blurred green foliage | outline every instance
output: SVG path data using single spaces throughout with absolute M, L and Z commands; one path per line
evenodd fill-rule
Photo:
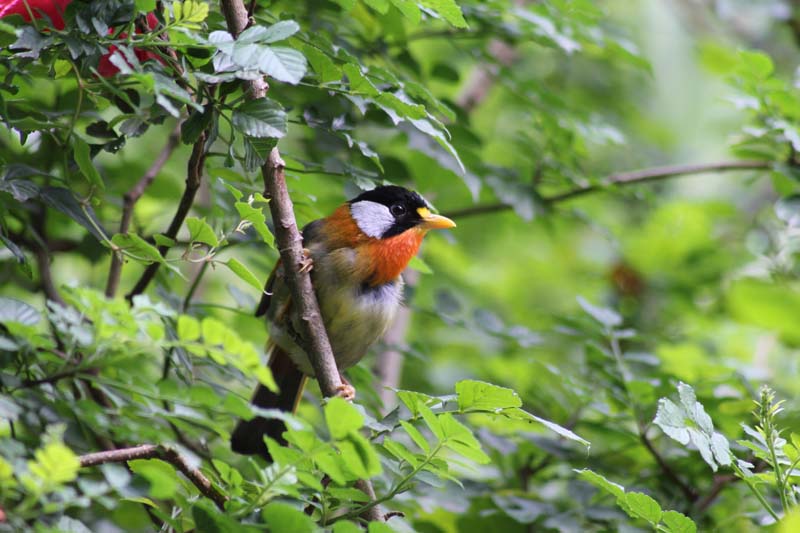
M 800 14 L 792 3 L 769 0 L 686 2 L 316 0 L 255 2 L 252 25 L 235 39 L 218 4 L 199 1 L 74 1 L 56 18 L 45 4 L 29 0 L 36 17 L 10 16 L 0 19 L 0 360 L 0 531 L 360 531 L 359 514 L 376 503 L 395 513 L 387 523 L 371 522 L 367 531 L 472 532 L 498 527 L 506 531 L 795 531 L 800 456 L 797 349 L 800 290 L 798 279 L 800 107 L 796 85 Z M 321 401 L 312 389 L 296 415 L 261 412 L 247 404 L 254 383 L 274 384 L 262 361 L 267 329 L 252 313 L 276 257 L 259 168 L 275 143 L 281 148 L 299 225 L 325 215 L 350 196 L 384 182 L 411 186 L 459 223 L 456 230 L 427 238 L 406 295 L 412 321 L 348 375 L 359 392 L 358 402 Z M 258 414 L 284 417 L 290 446 L 268 442 L 275 464 L 232 455 L 227 440 L 236 419 Z M 369 371 L 389 348 L 400 348 L 402 371 L 396 407 L 382 404 L 384 384 Z M 140 444 L 158 445 L 159 454 L 88 467 L 85 454 Z M 267 100 L 246 101 L 241 82 L 264 76 L 270 84 Z M 223 506 L 175 465 L 175 455 L 209 480 Z M 376 501 L 352 486 L 362 478 L 373 479 Z

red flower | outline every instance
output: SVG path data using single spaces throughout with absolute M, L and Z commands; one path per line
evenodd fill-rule
M 50 18 L 54 27 L 60 30 L 64 28 L 63 14 L 67 5 L 73 0 L 0 0 L 0 18 L 14 14 L 21 15 L 26 21 L 30 22 L 31 18 L 30 13 L 33 13 L 34 18 L 41 18 L 43 14 Z
M 111 55 L 117 50 L 117 46 L 111 45 L 108 50 L 108 53 L 101 57 L 98 66 L 98 73 L 104 77 L 112 77 L 120 71 L 110 60 Z M 142 62 L 151 59 L 157 60 L 163 62 L 159 55 L 154 52 L 135 49 L 134 53 L 139 61 Z M 158 18 L 152 13 L 148 13 L 146 18 L 148 29 L 152 31 L 158 24 Z M 126 38 L 127 34 L 123 32 L 118 37 L 122 39 Z M 137 29 L 137 33 L 141 33 Z
M 73 0 L 0 0 L 0 18 L 16 14 L 22 16 L 26 21 L 31 22 L 30 12 L 38 19 L 45 15 L 51 19 L 54 28 L 61 30 L 65 28 L 63 14 L 67 6 Z M 112 77 L 120 71 L 110 60 L 111 55 L 118 49 L 113 45 L 109 47 L 108 52 L 101 57 L 98 66 L 98 73 L 104 77 Z M 157 53 L 144 50 L 133 50 L 140 62 L 153 59 L 163 62 Z M 148 13 L 146 18 L 148 29 L 152 31 L 158 24 L 158 20 L 154 13 Z M 123 38 L 127 37 L 127 33 L 121 33 L 119 37 Z M 114 33 L 112 28 L 108 33 Z

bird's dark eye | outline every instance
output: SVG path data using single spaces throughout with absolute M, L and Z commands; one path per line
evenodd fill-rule
M 406 213 L 406 209 L 404 205 L 400 204 L 393 204 L 390 208 L 390 210 L 393 216 L 398 217 L 403 215 Z

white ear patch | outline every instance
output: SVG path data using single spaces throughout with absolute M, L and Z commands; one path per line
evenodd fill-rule
M 350 209 L 351 215 L 360 229 L 369 237 L 379 238 L 395 223 L 395 219 L 387 206 L 376 202 L 361 200 L 350 205 Z

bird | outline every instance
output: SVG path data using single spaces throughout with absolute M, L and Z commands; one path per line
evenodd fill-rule
M 456 224 L 449 218 L 433 213 L 431 205 L 416 192 L 396 185 L 383 185 L 366 191 L 335 209 L 329 216 L 310 222 L 302 230 L 305 259 L 300 269 L 309 271 L 323 320 L 340 374 L 360 361 L 369 349 L 385 332 L 402 304 L 403 290 L 402 272 L 417 253 L 425 235 L 430 230 L 455 228 Z M 250 403 L 260 408 L 295 413 L 307 379 L 314 376 L 314 371 L 298 335 L 300 320 L 295 311 L 280 259 L 268 279 L 255 316 L 266 316 L 270 335 L 267 346 L 268 364 L 280 392 L 274 392 L 261 383 L 257 388 Z M 271 462 L 264 436 L 283 444 L 287 443 L 283 437 L 286 427 L 281 419 L 258 417 L 248 420 L 240 420 L 231 435 L 231 447 L 234 452 L 246 455 L 259 455 Z M 353 387 L 343 378 L 339 395 L 350 401 L 356 396 Z

